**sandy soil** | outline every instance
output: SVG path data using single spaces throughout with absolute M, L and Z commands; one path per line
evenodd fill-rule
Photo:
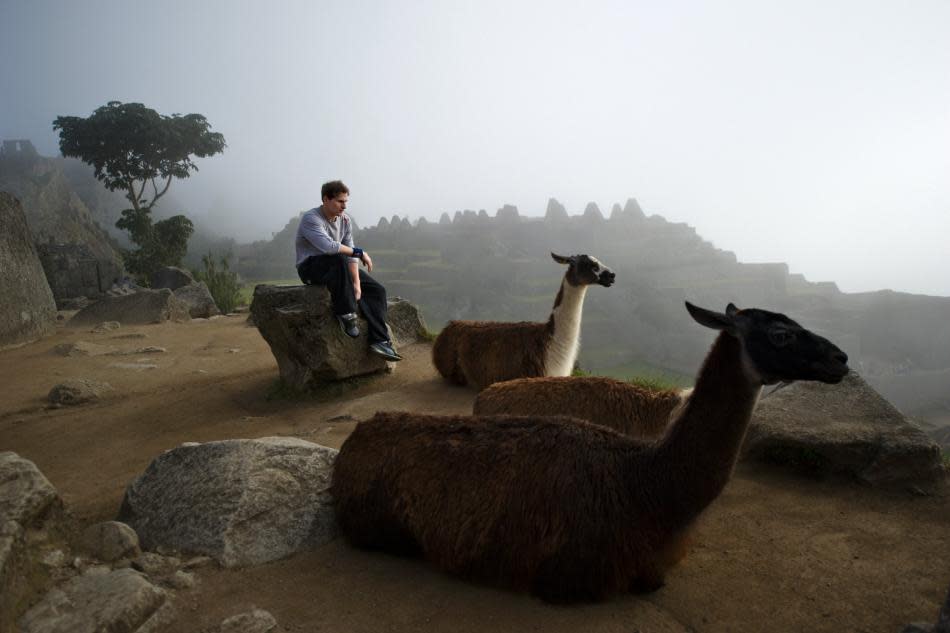
M 181 616 L 172 630 L 195 633 L 253 605 L 269 610 L 287 631 L 550 631 L 554 632 L 773 631 L 895 632 L 910 621 L 934 621 L 950 581 L 950 498 L 947 494 L 925 497 L 871 489 L 843 481 L 817 481 L 743 464 L 723 494 L 701 518 L 690 555 L 669 576 L 665 588 L 647 596 L 622 596 L 599 604 L 555 608 L 530 597 L 471 584 L 441 574 L 422 561 L 359 551 L 339 540 L 285 560 L 245 570 L 200 569 L 198 586 L 177 595 Z M 63 329 L 41 342 L 0 352 L 0 450 L 12 450 L 35 462 L 61 493 L 80 526 L 115 517 L 125 486 L 160 453 L 183 442 L 290 435 L 338 448 L 356 422 L 379 409 L 401 409 L 437 413 L 469 412 L 474 392 L 444 385 L 429 365 L 429 346 L 420 343 L 400 350 L 406 357 L 396 371 L 343 391 L 292 400 L 275 394 L 276 364 L 264 340 L 239 316 L 205 321 L 126 328 L 101 334 Z M 72 408 L 48 409 L 45 395 L 55 383 L 74 376 L 109 382 L 116 389 L 98 403 Z M 129 351 L 147 345 L 166 347 L 167 352 L 140 355 L 64 357 L 51 351 L 58 344 L 82 340 Z M 129 364 L 158 365 L 150 369 L 135 369 Z M 115 338 L 140 333 L 144 338 Z

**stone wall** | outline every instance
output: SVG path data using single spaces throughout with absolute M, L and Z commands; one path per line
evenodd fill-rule
M 0 347 L 31 341 L 50 333 L 55 327 L 56 309 L 52 293 L 48 284 L 20 203 L 15 197 L 5 192 L 0 192 L 0 299 Z
M 38 254 L 54 297 L 57 302 L 76 297 L 97 298 L 110 289 L 115 281 L 121 279 L 123 273 L 113 260 L 96 258 L 87 246 L 80 244 L 57 244 L 52 241 L 37 245 Z

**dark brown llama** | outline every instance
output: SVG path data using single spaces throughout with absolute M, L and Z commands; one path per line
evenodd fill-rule
M 686 304 L 691 316 L 702 325 L 721 330 L 700 371 L 694 389 L 661 442 L 644 443 L 605 427 L 570 418 L 500 416 L 474 417 L 381 412 L 359 424 L 342 447 L 336 461 L 332 488 L 341 529 L 353 543 L 363 547 L 420 551 L 444 571 L 534 593 L 551 602 L 599 599 L 616 592 L 654 590 L 663 584 L 666 571 L 684 555 L 686 535 L 702 511 L 720 494 L 730 477 L 761 386 L 789 380 L 814 380 L 836 384 L 848 373 L 847 356 L 831 343 L 780 314 L 753 309 L 739 311 L 731 303 L 723 314 Z

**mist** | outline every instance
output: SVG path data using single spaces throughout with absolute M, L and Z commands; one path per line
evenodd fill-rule
M 200 112 L 229 143 L 225 153 L 199 162 L 200 171 L 169 190 L 186 214 L 239 241 L 269 238 L 299 212 L 319 204 L 319 186 L 339 177 L 352 189 L 349 211 L 362 227 L 394 215 L 435 220 L 444 212 L 516 205 L 522 215 L 542 215 L 551 196 L 577 215 L 592 201 L 604 210 L 635 196 L 646 213 L 695 226 L 700 235 L 746 262 L 783 262 L 812 281 L 835 281 L 846 293 L 884 288 L 950 297 L 950 37 L 950 4 L 934 0 L 902 5 L 884 2 L 700 3 L 595 2 L 591 3 L 414 2 L 410 3 L 82 2 L 5 0 L 0 7 L 0 138 L 29 138 L 43 155 L 59 154 L 52 121 L 58 115 L 86 116 L 110 100 L 141 102 L 163 114 Z

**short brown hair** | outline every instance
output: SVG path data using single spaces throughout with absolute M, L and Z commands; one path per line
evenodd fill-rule
M 340 180 L 333 180 L 335 181 L 330 181 L 323 184 L 321 190 L 321 198 L 334 199 L 341 194 L 350 194 L 348 187 Z

